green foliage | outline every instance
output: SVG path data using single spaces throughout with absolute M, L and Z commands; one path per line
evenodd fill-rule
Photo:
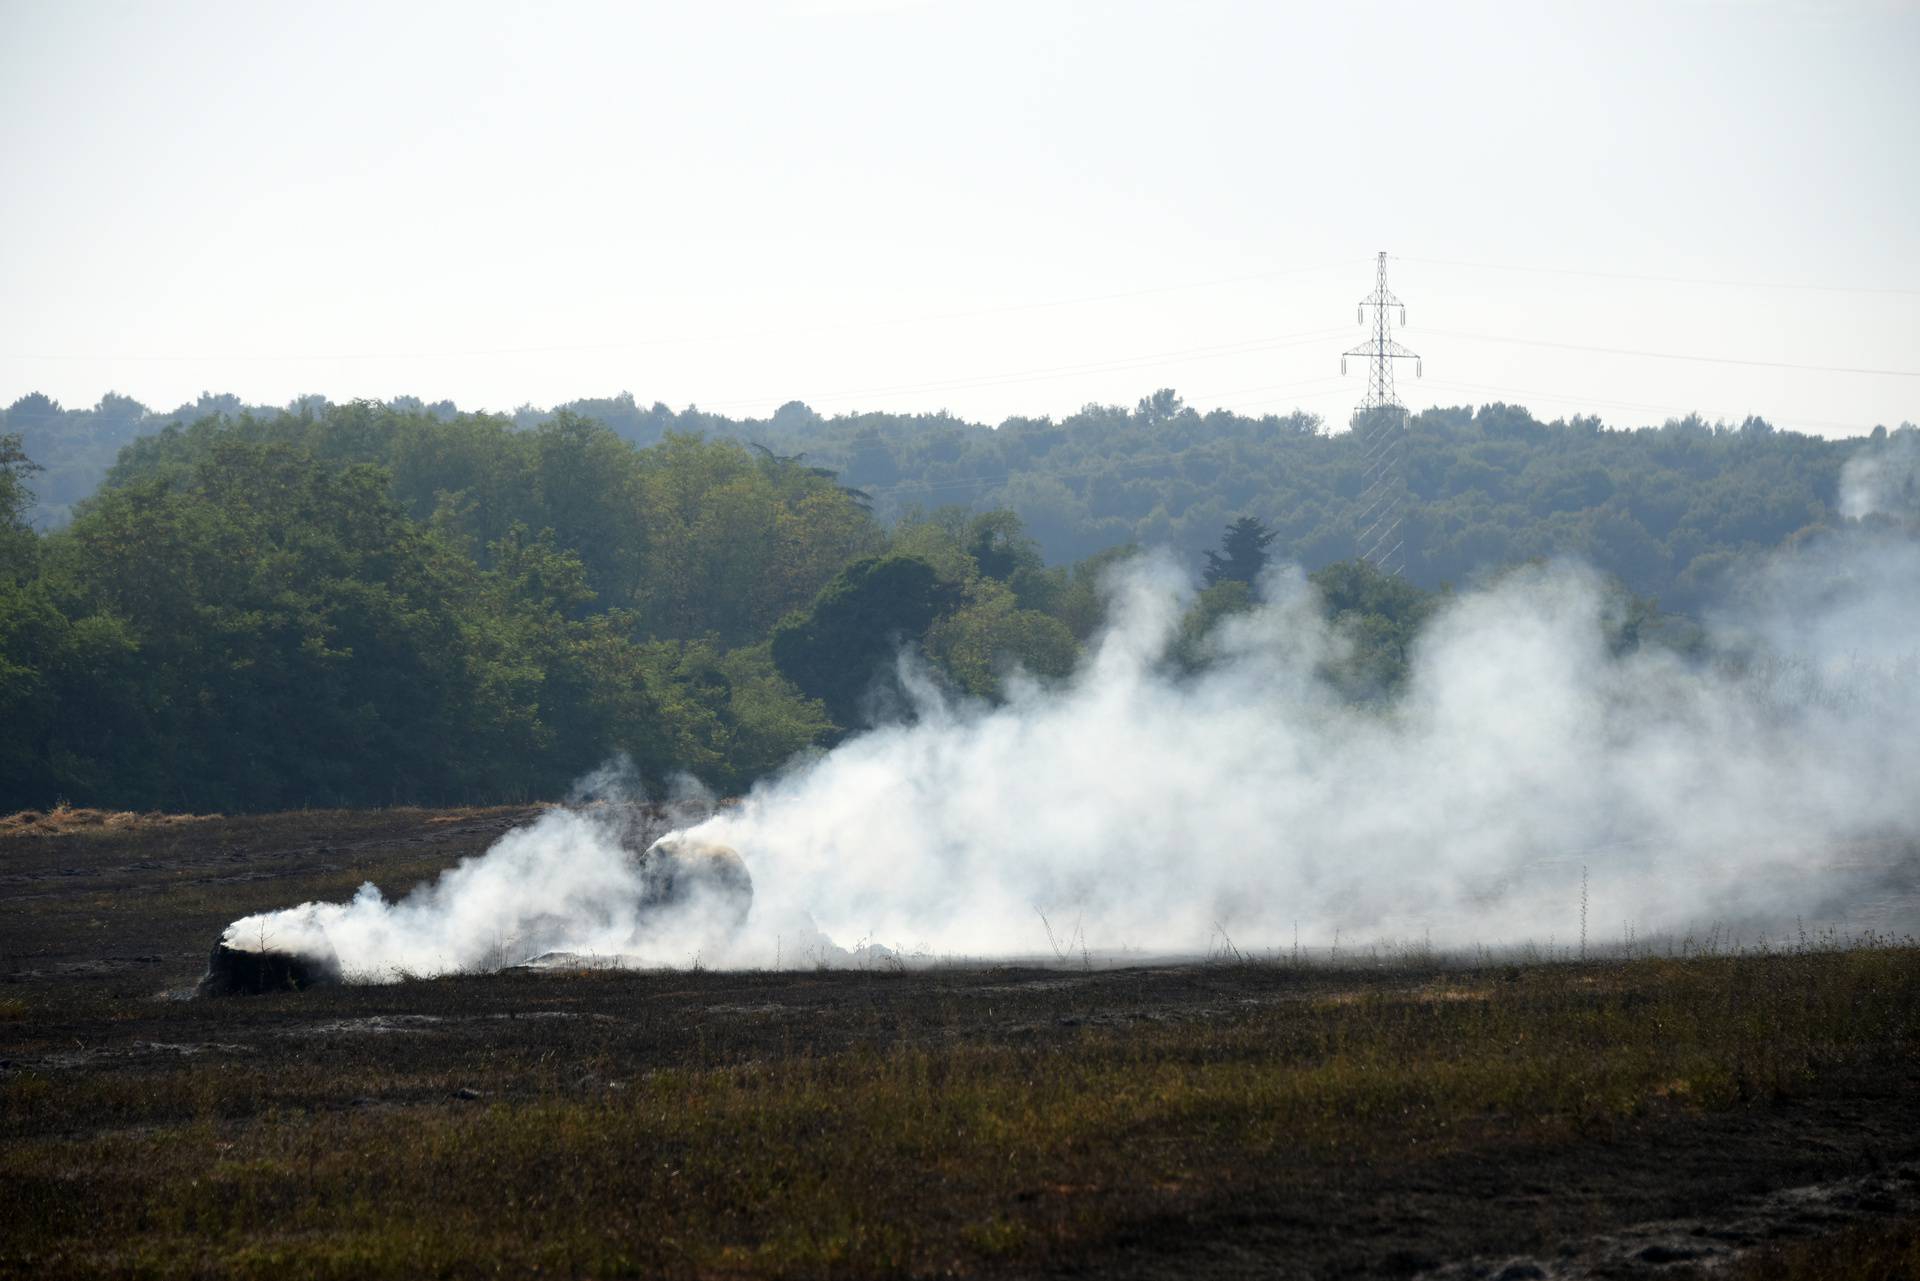
M 729 423 L 715 430 L 762 433 L 776 448 L 802 450 L 870 491 L 877 516 L 891 520 L 936 503 L 962 502 L 972 511 L 1012 511 L 1052 565 L 1072 563 L 1119 544 L 1162 545 L 1199 560 L 1235 515 L 1257 518 L 1275 535 L 1268 554 L 1315 570 L 1354 556 L 1364 459 L 1352 432 L 1329 433 L 1310 415 L 1247 417 L 1221 411 L 1201 415 L 1168 393 L 1144 399 L 1132 412 L 1095 404 L 1061 420 L 1014 418 L 988 429 L 943 416 L 863 414 L 828 419 L 794 416 L 783 426 Z M 1688 418 L 1634 430 L 1608 430 L 1586 417 L 1543 423 L 1518 406 L 1433 409 L 1412 417 L 1408 439 L 1408 578 L 1428 590 L 1540 556 L 1577 556 L 1672 608 L 1695 611 L 1709 600 L 1720 563 L 1770 550 L 1803 528 L 1834 520 L 1840 467 L 1867 442 L 1815 438 L 1750 422 L 1731 427 Z
M 866 509 L 827 475 L 786 458 L 754 457 L 738 444 L 670 433 L 659 446 L 640 454 L 640 509 L 644 514 L 645 575 L 633 587 L 634 601 L 652 634 L 682 638 L 712 635 L 728 646 L 756 643 L 783 615 L 806 604 L 850 559 L 879 551 L 885 540 Z
M 1037 544 L 1026 535 L 1018 516 L 1012 512 L 1003 510 L 984 513 L 970 521 L 967 527 L 967 551 L 982 576 L 1007 583 L 1023 572 L 1029 573 L 1043 567 L 1044 563 Z
M 137 710 L 144 678 L 138 663 L 138 641 L 123 621 L 110 615 L 63 610 L 47 582 L 0 580 L 0 726 L 0 808 L 49 803 L 59 797 L 92 797 L 111 787 L 108 746 L 121 741 L 138 741 L 140 729 Z
M 1250 611 L 1254 604 L 1251 588 L 1246 581 L 1229 578 L 1214 583 L 1199 593 L 1183 617 L 1173 643 L 1171 659 L 1180 669 L 1189 672 L 1200 670 L 1209 664 L 1210 656 L 1210 637 L 1221 622 L 1232 616 Z
M 1203 576 L 1208 588 L 1229 580 L 1249 585 L 1254 584 L 1271 559 L 1266 549 L 1277 536 L 1258 517 L 1242 516 L 1229 525 L 1221 540 L 1222 554 L 1208 550 Z
M 1086 642 L 1105 621 L 1106 613 L 1103 585 L 1108 574 L 1121 564 L 1136 557 L 1141 550 L 1136 546 L 1127 543 L 1090 556 L 1065 569 L 1045 571 L 1051 580 L 1044 596 L 1030 588 L 1028 596 L 1023 596 L 1023 605 L 1030 598 L 1036 598 L 1035 608 L 1042 608 L 1066 624 L 1078 641 Z
M 237 429 L 195 427 L 195 449 L 141 468 L 91 502 L 69 529 L 46 541 L 43 576 L 0 587 L 0 706 L 11 726 L 0 806 L 43 805 L 64 794 L 114 806 L 221 809 L 552 795 L 614 748 L 628 750 L 650 778 L 690 767 L 721 786 L 740 786 L 812 742 L 825 723 L 819 710 L 778 683 L 765 659 L 722 654 L 705 641 L 640 640 L 633 610 L 597 611 L 587 566 L 550 526 L 536 534 L 514 521 L 476 557 L 467 529 L 478 503 L 443 493 L 431 522 L 412 521 L 393 496 L 391 473 L 364 463 L 334 464 L 243 421 Z M 543 485 L 554 511 L 581 516 L 560 494 L 591 483 L 567 463 L 549 468 Z
M 918 644 L 936 617 L 957 602 L 961 592 L 928 561 L 918 556 L 897 553 L 853 562 L 833 578 L 805 611 L 795 611 L 773 629 L 770 655 L 779 672 L 810 697 L 819 699 L 834 722 L 845 729 L 862 720 L 862 703 L 877 680 L 884 680 L 887 666 L 902 646 Z
M 634 610 L 644 637 L 685 641 L 712 636 L 727 647 L 756 643 L 784 613 L 804 604 L 850 559 L 879 550 L 885 539 L 864 506 L 825 471 L 729 442 L 668 431 L 652 449 L 636 450 L 602 425 L 572 412 L 557 413 L 528 431 L 489 415 L 441 416 L 360 402 L 307 413 L 198 422 L 142 440 L 113 469 L 110 486 L 185 465 L 233 437 L 293 444 L 326 461 L 379 463 L 390 470 L 394 497 L 414 519 L 434 519 L 488 548 L 516 524 L 553 533 L 557 546 L 580 556 L 589 586 L 604 605 Z
M 1403 578 L 1383 574 L 1369 562 L 1357 559 L 1336 563 L 1309 576 L 1320 596 L 1325 614 L 1331 620 L 1348 649 L 1325 673 L 1338 689 L 1357 699 L 1376 699 L 1395 693 L 1406 678 L 1413 641 L 1440 601 L 1439 595 L 1423 590 Z
M 737 420 L 618 397 L 503 417 L 457 414 L 451 405 L 330 406 L 310 403 L 249 413 L 231 397 L 210 397 L 160 416 L 118 396 L 82 412 L 30 395 L 5 411 L 0 430 L 23 433 L 26 451 L 47 467 L 36 516 L 59 522 L 96 483 L 119 445 L 135 441 L 115 478 L 171 454 L 196 431 L 179 423 L 210 418 L 219 429 L 306 440 L 320 457 L 389 464 L 400 500 L 416 518 L 430 514 L 441 491 L 467 493 L 487 526 L 473 531 L 483 546 L 516 520 L 555 531 L 583 560 L 604 603 L 639 608 L 653 634 L 685 639 L 716 631 L 730 644 L 751 643 L 749 620 L 708 616 L 693 583 L 709 572 L 786 589 L 758 630 L 807 600 L 847 560 L 881 550 L 879 522 L 956 502 L 971 513 L 1011 512 L 1048 562 L 1063 566 L 1121 544 L 1163 545 L 1197 559 L 1235 514 L 1257 517 L 1275 536 L 1269 554 L 1314 570 L 1356 554 L 1356 503 L 1365 464 L 1356 438 L 1305 414 L 1251 418 L 1223 411 L 1200 414 L 1163 389 L 1133 408 L 1093 405 L 1063 419 L 1013 418 L 991 428 L 946 416 L 863 413 L 827 418 L 794 401 L 764 420 Z M 1727 564 L 1834 518 L 1840 467 L 1871 442 L 1811 438 L 1754 420 L 1723 426 L 1691 416 L 1633 430 L 1607 430 L 1591 417 L 1541 422 L 1516 405 L 1432 408 L 1413 417 L 1408 436 L 1408 577 L 1428 589 L 1541 556 L 1581 556 L 1637 592 L 1691 613 L 1707 602 Z M 833 514 L 824 527 L 799 517 L 821 545 L 857 543 L 825 568 L 804 556 L 771 570 L 750 551 L 708 556 L 678 584 L 658 582 L 647 565 L 690 550 L 709 554 L 697 531 L 730 517 L 728 483 L 757 466 L 773 491 L 799 486 L 823 496 Z M 674 437 L 702 436 L 714 471 L 680 455 L 640 502 L 630 459 Z M 663 488 L 682 500 L 656 509 L 676 513 L 678 542 L 643 540 Z M 764 552 L 770 540 L 759 531 L 746 541 Z
M 716 669 L 726 682 L 726 713 L 729 736 L 725 767 L 713 776 L 715 784 L 742 791 L 754 781 L 786 764 L 826 738 L 833 728 L 820 701 L 800 697 L 774 666 L 769 642 L 719 655 Z
M 1016 668 L 1036 677 L 1061 678 L 1071 673 L 1079 657 L 1079 645 L 1068 624 L 1040 610 L 1021 608 L 1015 591 L 988 577 L 969 585 L 966 603 L 933 623 L 928 639 L 928 650 L 960 688 L 978 697 L 996 698 L 1002 695 L 1004 678 Z
M 19 433 L 0 433 L 0 581 L 11 581 L 26 577 L 37 548 L 25 519 L 34 497 L 28 478 L 41 468 L 26 455 Z
M 1813 440 L 1754 420 L 1729 428 L 1692 418 L 1625 433 L 1585 418 L 1543 424 L 1513 405 L 1431 410 L 1413 418 L 1408 439 L 1407 579 L 1383 579 L 1353 558 L 1363 461 L 1352 433 L 1326 434 L 1317 418 L 1198 413 L 1165 389 L 1127 409 L 1093 404 L 1063 420 L 1014 418 L 991 430 L 944 415 L 821 415 L 794 401 L 764 420 L 735 420 L 617 397 L 501 417 L 411 400 L 258 408 L 213 395 L 164 415 L 112 394 L 87 411 L 28 395 L 0 413 L 0 717 L 0 804 L 90 803 L 202 808 L 549 795 L 612 749 L 627 750 L 650 778 L 685 769 L 735 789 L 848 726 L 902 644 L 919 649 L 960 692 L 1000 699 L 1010 673 L 1063 678 L 1105 619 L 1102 576 L 1139 544 L 1206 558 L 1206 582 L 1173 647 L 1179 667 L 1202 667 L 1219 621 L 1251 605 L 1249 588 L 1270 558 L 1306 566 L 1346 647 L 1328 675 L 1352 699 L 1390 698 L 1405 679 L 1410 641 L 1447 584 L 1563 553 L 1588 559 L 1620 584 L 1609 643 L 1693 645 L 1653 601 L 1696 611 L 1762 552 L 1848 523 L 1836 509 L 1841 465 L 1858 458 L 1884 501 L 1865 521 L 1896 524 L 1912 503 L 1912 428 L 1858 442 Z
M 50 550 L 56 587 L 97 612 L 125 620 L 140 648 L 141 688 L 134 703 L 144 734 L 103 736 L 93 753 L 112 792 L 126 804 L 207 808 L 455 796 L 463 786 L 505 786 L 485 748 L 526 755 L 539 739 L 527 706 L 528 673 L 503 663 L 493 625 L 462 617 L 460 570 L 391 503 L 383 474 L 369 467 L 325 468 L 288 447 L 228 440 L 191 468 L 108 492 Z
M 1384 574 L 1367 561 L 1358 558 L 1332 564 L 1309 576 L 1324 615 L 1337 635 L 1338 649 L 1321 674 L 1346 697 L 1362 702 L 1390 698 L 1406 681 L 1412 644 L 1442 598 L 1399 577 Z M 1248 579 L 1222 573 L 1195 597 L 1181 621 L 1169 655 L 1177 668 L 1191 673 L 1211 663 L 1214 632 L 1224 620 L 1255 608 L 1253 589 Z M 1232 558 L 1237 542 L 1243 560 L 1259 550 L 1259 529 L 1244 518 L 1230 527 L 1223 543 Z M 1650 602 L 1642 601 L 1619 612 L 1623 626 L 1653 627 L 1656 614 Z
M 241 406 L 235 397 L 204 395 L 198 401 L 158 415 L 136 400 L 110 392 L 90 409 L 68 409 L 39 392 L 25 396 L 0 411 L 0 433 L 20 436 L 20 445 L 44 470 L 27 514 L 36 525 L 58 526 L 70 519 L 77 505 L 97 489 L 124 447 L 173 423 L 240 413 Z
M 22 728 L 0 804 L 37 805 L 71 793 L 91 803 L 207 809 L 551 795 L 611 750 L 626 750 L 650 779 L 686 770 L 721 788 L 741 788 L 858 718 L 859 699 L 900 643 L 923 644 L 944 615 L 933 651 L 962 688 L 991 697 L 1014 665 L 1045 676 L 1067 672 L 1099 611 L 1088 584 L 1046 567 L 1015 516 L 950 509 L 900 530 L 895 557 L 860 496 L 799 456 L 663 428 L 653 446 L 638 450 L 598 423 L 566 411 L 530 424 L 415 405 L 306 403 L 283 413 L 227 412 L 167 427 L 134 443 L 68 529 L 43 540 L 18 526 L 20 568 L 0 609 L 0 702 Z M 94 673 L 82 690 L 59 683 L 83 657 Z M 5 478 L 26 474 L 16 445 Z

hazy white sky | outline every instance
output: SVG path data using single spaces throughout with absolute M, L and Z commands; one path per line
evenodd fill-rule
M 1358 361 L 1342 379 L 1338 353 L 1365 337 L 1354 316 L 1382 248 L 1428 377 L 1401 372 L 1412 406 L 1504 400 L 1636 426 L 1691 409 L 1837 435 L 1920 417 L 1920 7 L 1909 4 L 834 3 L 564 4 L 0 3 L 0 405 L 34 389 L 81 406 L 114 389 L 165 409 L 206 389 L 260 401 L 411 394 L 496 409 L 617 393 L 745 415 L 801 398 L 823 411 L 939 409 L 986 421 L 1133 399 L 1167 385 L 1201 408 L 1318 412 L 1341 424 L 1365 388 Z

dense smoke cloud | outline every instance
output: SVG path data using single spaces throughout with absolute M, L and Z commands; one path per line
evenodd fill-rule
M 1078 925 L 1093 948 L 1197 951 L 1222 932 L 1244 947 L 1289 946 L 1295 929 L 1324 947 L 1334 934 L 1452 944 L 1574 938 L 1583 866 L 1591 870 L 1591 918 L 1615 933 L 1846 914 L 1859 887 L 1850 845 L 1920 831 L 1920 687 L 1910 658 L 1920 606 L 1920 553 L 1909 543 L 1874 549 L 1842 600 L 1824 600 L 1833 628 L 1784 626 L 1813 600 L 1803 567 L 1785 562 L 1752 629 L 1780 648 L 1742 663 L 1706 663 L 1651 646 L 1616 656 L 1608 642 L 1616 596 L 1577 566 L 1528 569 L 1450 603 L 1418 642 L 1406 695 L 1389 708 L 1354 707 L 1320 677 L 1344 646 L 1297 571 L 1269 579 L 1266 606 L 1223 627 L 1212 668 L 1189 680 L 1172 677 L 1161 660 L 1180 615 L 1184 582 L 1164 561 L 1135 564 L 1119 582 L 1112 629 L 1070 688 L 1019 687 L 1003 708 L 953 707 L 925 693 L 918 722 L 874 731 L 755 794 L 703 830 L 750 852 L 767 899 L 807 905 L 828 935 L 865 934 L 939 954 L 1036 949 L 1038 909 Z M 1869 623 L 1908 648 L 1905 662 L 1863 663 L 1856 626 Z
M 230 948 L 336 958 L 348 981 L 379 982 L 409 977 L 492 970 L 558 953 L 579 962 L 685 964 L 721 953 L 735 936 L 736 905 L 698 881 L 684 886 L 674 902 L 663 904 L 640 856 L 664 830 L 692 826 L 714 811 L 713 797 L 691 777 L 675 778 L 664 805 L 647 806 L 632 762 L 622 755 L 576 783 L 565 805 L 502 837 L 481 857 L 468 859 L 397 901 L 389 901 L 369 882 L 347 903 L 314 903 L 240 919 L 226 929 L 221 941 Z
M 664 918 L 635 910 L 634 841 L 617 805 L 557 810 L 396 904 L 367 889 L 350 905 L 315 905 L 236 923 L 229 938 L 273 937 L 281 947 L 321 930 L 353 977 L 478 969 L 553 948 L 660 964 L 752 965 L 834 963 L 863 943 L 930 958 L 1040 953 L 1071 936 L 1102 957 L 1201 952 L 1228 939 L 1245 951 L 1373 940 L 1450 947 L 1576 939 L 1584 871 L 1593 941 L 1724 924 L 1729 930 L 1776 931 L 1797 918 L 1855 928 L 1912 929 L 1911 843 L 1920 831 L 1919 547 L 1910 539 L 1852 534 L 1775 560 L 1711 626 L 1705 647 L 1685 656 L 1657 644 L 1619 650 L 1619 595 L 1577 565 L 1526 568 L 1448 602 L 1416 642 L 1406 689 L 1390 702 L 1356 706 L 1325 679 L 1349 644 L 1297 569 L 1268 576 L 1261 606 L 1220 626 L 1204 670 L 1185 674 L 1166 659 L 1192 586 L 1167 559 L 1141 558 L 1115 574 L 1110 626 L 1071 681 L 1051 687 L 1015 677 L 1003 705 L 951 701 L 912 661 L 902 660 L 913 718 L 861 734 L 693 826 L 689 836 L 737 847 L 752 870 L 755 904 L 744 929 L 729 938 L 695 911 Z
M 1920 428 L 1904 423 L 1900 429 L 1855 452 L 1842 467 L 1839 490 L 1839 512 L 1846 517 L 1859 520 L 1875 515 L 1920 515 Z

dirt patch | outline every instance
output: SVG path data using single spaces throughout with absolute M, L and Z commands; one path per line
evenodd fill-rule
M 224 1042 L 168 1042 L 135 1040 L 127 1044 L 77 1048 L 71 1051 L 50 1054 L 39 1057 L 5 1061 L 7 1070 L 28 1071 L 60 1070 L 68 1071 L 114 1065 L 136 1064 L 143 1061 L 172 1061 L 207 1054 L 231 1055 L 253 1053 L 254 1047 L 244 1044 Z
M 285 1029 L 281 1034 L 294 1037 L 307 1036 L 378 1035 L 400 1033 L 415 1033 L 431 1031 L 446 1020 L 439 1016 L 426 1014 L 390 1014 L 322 1021 Z
M 1716 1270 L 1761 1246 L 1920 1215 L 1920 1165 L 1904 1164 L 1888 1170 L 1739 1198 L 1723 1207 L 1697 1215 L 1635 1224 L 1578 1241 L 1565 1242 L 1549 1257 L 1520 1256 L 1459 1262 L 1422 1274 L 1424 1281 L 1595 1281 L 1601 1278 L 1673 1276 L 1676 1264 L 1699 1270 Z

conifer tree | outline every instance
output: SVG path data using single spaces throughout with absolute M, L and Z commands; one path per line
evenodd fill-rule
M 1242 516 L 1229 525 L 1221 541 L 1225 555 L 1211 551 L 1206 552 L 1207 563 L 1204 573 L 1205 585 L 1212 587 L 1223 581 L 1235 581 L 1252 585 L 1271 558 L 1266 549 L 1276 536 L 1258 517 Z

